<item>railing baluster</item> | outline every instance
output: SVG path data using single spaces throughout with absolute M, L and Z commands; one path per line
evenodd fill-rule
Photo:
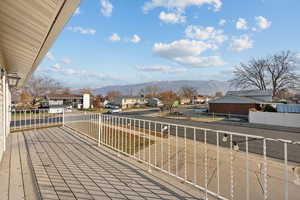
M 288 186 L 288 159 L 287 148 L 287 144 L 286 142 L 282 143 L 284 144 L 284 199 L 287 200 L 288 200 L 289 195 Z
M 25 112 L 24 116 L 25 120 L 24 119 L 25 123 L 24 128 L 25 130 L 27 127 L 27 119 L 26 112 L 28 111 L 24 110 L 24 114 Z
M 232 134 L 230 134 L 230 194 L 231 200 L 235 199 L 234 198 L 234 178 L 233 163 L 233 147 Z
M 100 146 L 100 142 L 101 138 L 100 133 L 101 135 L 101 115 L 99 112 L 98 117 L 98 146 Z
M 267 160 L 266 145 L 266 139 L 264 139 L 263 142 L 263 148 L 264 164 L 264 199 L 267 200 L 268 198 L 267 178 Z
M 248 136 L 246 136 L 246 200 L 250 200 L 250 185 L 249 180 L 250 182 L 249 173 L 249 152 L 248 148 L 250 147 L 248 147 L 249 143 L 248 145 L 249 141 Z
M 216 131 L 216 135 L 217 151 L 217 194 L 220 195 L 220 154 L 219 139 L 219 133 L 220 132 Z
M 178 158 L 178 153 L 179 155 L 178 146 L 178 125 L 176 125 L 176 136 L 175 141 L 176 145 L 175 143 L 176 147 L 176 157 L 175 155 L 176 159 L 176 176 L 178 176 L 178 165 L 179 167 Z
M 144 119 L 143 127 L 143 131 L 144 129 L 143 134 L 144 132 L 143 137 L 143 146 L 144 156 L 143 160 L 146 161 L 146 150 L 145 152 L 146 144 L 146 136 L 145 138 L 146 132 L 146 122 Z
M 184 167 L 185 165 L 184 170 L 184 179 L 186 183 L 187 180 L 187 144 L 186 131 L 186 127 L 184 127 Z
M 138 133 L 138 137 L 139 145 L 138 143 L 139 153 L 139 160 L 141 160 L 141 133 L 142 135 L 141 126 L 141 120 L 139 120 L 139 127 L 138 131 L 139 135 Z
M 164 124 L 160 123 L 160 127 L 161 137 L 161 150 L 160 148 L 161 152 L 161 167 L 163 170 L 163 157 L 164 159 L 163 152 L 163 125 Z
M 125 149 L 124 146 L 125 148 L 124 138 L 125 134 L 124 133 L 124 117 L 122 117 L 121 120 L 121 131 L 122 135 L 121 133 L 122 137 L 121 141 L 122 147 L 122 152 L 126 152 L 123 150 Z
M 204 154 L 205 158 L 204 164 L 205 172 L 205 199 L 208 199 L 208 165 L 207 150 L 207 131 L 205 128 L 204 133 L 204 146 L 205 156 Z
M 168 171 L 170 176 L 171 172 L 171 143 L 170 138 L 171 140 L 170 131 L 170 125 L 168 125 Z
M 153 159 L 155 159 L 154 163 L 155 161 L 154 165 L 157 166 L 157 126 L 156 122 L 154 122 L 154 126 L 155 138 L 155 147 L 154 152 L 155 150 L 154 154 L 155 158 Z
M 147 170 L 151 171 L 151 167 L 150 169 L 151 163 L 151 136 L 150 138 L 151 134 L 151 123 L 149 120 L 149 129 L 148 134 L 149 132 L 148 137 L 148 147 L 149 145 L 148 150 L 148 155 L 149 153 L 148 160 L 148 165 L 149 169 Z
M 196 185 L 197 181 L 197 166 L 196 151 L 196 143 L 197 145 L 196 140 L 196 130 L 194 127 L 193 134 L 194 132 L 194 136 L 193 140 L 194 139 L 193 143 L 194 149 L 193 147 L 194 153 L 194 157 L 193 155 L 194 159 L 194 182 Z
M 134 136 L 133 141 L 134 146 L 133 144 L 133 150 L 134 154 L 133 154 L 135 158 L 136 147 L 135 143 L 136 145 L 136 121 L 134 118 L 133 127 L 133 131 L 134 135 L 132 136 Z

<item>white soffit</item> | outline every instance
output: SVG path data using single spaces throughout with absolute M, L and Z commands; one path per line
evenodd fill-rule
M 28 80 L 39 64 L 73 13 L 81 0 L 0 0 L 0 46 L 1 62 L 8 72 L 16 72 L 21 78 L 19 86 L 23 85 Z

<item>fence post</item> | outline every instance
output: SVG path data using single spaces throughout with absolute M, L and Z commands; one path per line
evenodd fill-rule
M 65 124 L 64 117 L 64 109 L 63 107 L 62 116 L 62 125 L 64 128 L 64 122 Z
M 100 136 L 101 122 L 101 115 L 99 112 L 98 117 L 98 146 L 100 146 Z

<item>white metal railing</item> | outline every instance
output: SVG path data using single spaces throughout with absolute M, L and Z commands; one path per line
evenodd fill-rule
M 154 168 L 173 176 L 204 191 L 206 200 L 211 195 L 220 199 L 243 199 L 247 200 L 254 199 L 297 199 L 297 194 L 300 190 L 299 185 L 295 184 L 297 178 L 295 171 L 300 162 L 300 143 L 286 140 L 267 138 L 254 135 L 189 126 L 111 115 L 95 114 L 88 114 L 76 116 L 65 117 L 65 125 L 86 135 L 98 142 L 99 146 L 104 145 L 114 150 L 119 154 L 124 154 L 146 164 L 150 170 Z
M 64 121 L 64 111 L 62 110 L 61 112 L 57 113 L 52 113 L 47 109 L 34 109 L 32 110 L 19 110 L 11 111 L 11 115 L 10 128 L 11 131 L 17 131 L 30 129 L 34 129 L 46 127 L 58 126 L 62 126 Z

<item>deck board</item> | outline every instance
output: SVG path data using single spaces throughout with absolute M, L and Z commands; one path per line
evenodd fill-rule
M 0 164 L 0 178 L 1 182 L 0 187 L 0 199 L 3 200 L 1 199 L 5 200 L 9 198 L 9 179 L 10 167 L 11 149 L 11 139 L 10 136 L 7 140 L 7 147 L 6 151 L 3 155 L 2 160 Z

